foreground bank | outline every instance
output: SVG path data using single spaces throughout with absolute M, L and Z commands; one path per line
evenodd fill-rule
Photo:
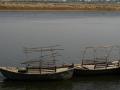
M 87 4 L 83 3 L 85 4 L 79 3 L 0 3 L 0 8 L 1 12 L 3 10 L 17 10 L 15 11 L 19 10 L 17 11 L 22 10 L 44 10 L 42 11 L 47 10 L 61 10 L 65 11 L 69 10 L 67 11 L 71 10 L 84 11 L 82 10 L 87 11 L 120 11 L 120 4 L 115 3 L 115 4 L 108 3 L 104 4 L 98 4 L 100 3 L 94 4 Z

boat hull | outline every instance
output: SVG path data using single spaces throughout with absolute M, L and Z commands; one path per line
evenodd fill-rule
M 72 78 L 73 73 L 73 69 L 71 69 L 66 71 L 53 73 L 49 74 L 29 74 L 25 73 L 13 72 L 6 70 L 2 69 L 0 70 L 3 75 L 6 79 L 13 80 L 57 80 L 68 79 Z
M 78 69 L 74 69 L 74 76 L 79 76 L 77 77 L 82 76 L 97 76 L 110 75 L 120 75 L 120 68 L 113 68 L 109 69 L 95 70 L 86 70 L 80 69 L 76 68 Z

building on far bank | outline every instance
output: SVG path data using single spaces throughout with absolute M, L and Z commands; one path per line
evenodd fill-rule
M 9 3 L 10 2 L 28 2 L 26 3 L 32 2 L 36 3 L 41 2 L 45 2 L 52 3 L 50 2 L 57 3 L 85 3 L 83 2 L 88 3 L 119 3 L 120 1 L 120 0 L 0 0 L 0 2 L 3 2 L 1 3 L 5 2 Z
M 0 2 L 66 2 L 66 0 L 0 0 Z

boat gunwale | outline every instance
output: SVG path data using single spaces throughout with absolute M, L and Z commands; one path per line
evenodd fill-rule
M 14 71 L 1 68 L 0 69 L 1 74 L 2 72 L 3 71 L 8 72 L 16 74 L 27 75 L 48 75 L 57 74 L 70 71 L 73 70 L 75 69 L 73 68 L 69 68 L 66 70 L 58 72 L 45 73 L 40 74 L 42 73 L 26 73 L 16 72 Z

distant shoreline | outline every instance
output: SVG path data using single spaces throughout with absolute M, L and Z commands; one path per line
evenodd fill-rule
M 32 3 L 34 4 L 30 3 L 0 3 L 0 11 L 120 11 L 120 4 L 116 4 L 118 3 L 114 4 L 108 3 L 102 4 L 96 3 L 98 4 L 87 4 L 83 3 L 85 4 L 79 3 Z

